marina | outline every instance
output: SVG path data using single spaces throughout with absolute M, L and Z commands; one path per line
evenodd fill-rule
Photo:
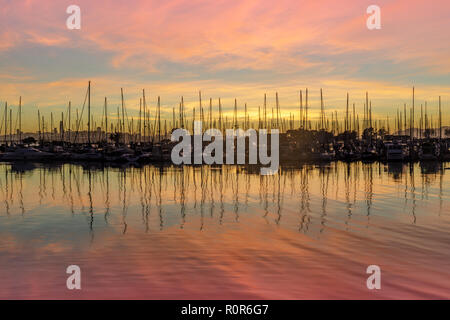
M 249 132 L 259 133 L 264 130 L 269 136 L 275 128 L 279 134 L 280 163 L 291 163 L 333 161 L 401 161 L 405 162 L 426 161 L 450 161 L 450 128 L 443 125 L 441 101 L 440 96 L 437 115 L 438 120 L 434 122 L 430 117 L 425 103 L 425 113 L 422 105 L 419 119 L 415 121 L 415 89 L 412 90 L 412 105 L 408 114 L 405 104 L 403 113 L 398 111 L 393 125 L 389 120 L 389 116 L 384 120 L 372 118 L 372 105 L 367 92 L 364 107 L 364 115 L 360 121 L 354 105 L 351 113 L 348 93 L 344 116 L 339 119 L 337 113 L 331 111 L 331 120 L 325 111 L 323 93 L 320 88 L 320 118 L 311 120 L 311 108 L 308 104 L 308 89 L 305 90 L 305 105 L 303 101 L 303 91 L 299 91 L 298 121 L 290 111 L 289 118 L 284 117 L 276 94 L 276 104 L 269 118 L 267 112 L 267 98 L 265 94 L 263 108 L 258 108 L 258 119 L 250 119 L 246 103 L 243 112 L 238 111 L 237 101 L 235 98 L 232 120 L 224 116 L 220 97 L 218 101 L 218 110 L 213 110 L 212 97 L 206 112 L 202 102 L 202 95 L 199 91 L 197 114 L 195 106 L 192 110 L 192 117 L 187 116 L 183 97 L 176 114 L 174 107 L 171 120 L 161 118 L 161 104 L 159 96 L 154 112 L 147 106 L 145 90 L 142 91 L 137 119 L 129 117 L 125 105 L 123 89 L 121 89 L 121 113 L 118 107 L 115 123 L 108 122 L 108 101 L 105 96 L 103 111 L 99 127 L 91 114 L 91 81 L 89 83 L 81 113 L 77 115 L 75 123 L 71 123 L 72 113 L 70 101 L 66 113 L 62 112 L 58 128 L 51 112 L 50 131 L 44 117 L 38 109 L 38 132 L 24 134 L 22 130 L 22 97 L 20 97 L 16 118 L 6 102 L 1 123 L 0 132 L 4 132 L 3 143 L 0 148 L 0 161 L 53 161 L 66 162 L 89 161 L 109 163 L 172 163 L 171 158 L 172 149 L 178 143 L 171 138 L 171 133 L 178 129 L 194 132 L 192 140 L 204 141 L 205 134 L 213 129 L 223 138 L 229 130 L 240 130 L 246 137 L 246 150 L 248 159 Z M 204 153 L 206 143 L 199 150 L 192 148 L 188 151 L 193 159 L 196 153 Z M 83 115 L 86 109 L 87 127 L 83 127 Z M 200 131 L 193 127 L 200 122 Z M 13 119 L 16 124 L 13 131 Z

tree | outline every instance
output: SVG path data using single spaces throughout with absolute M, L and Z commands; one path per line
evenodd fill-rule
M 374 130 L 373 128 L 366 128 L 365 130 L 364 128 L 363 134 L 363 136 L 362 134 L 364 140 L 369 140 L 373 136 Z
M 121 135 L 121 134 L 117 132 L 115 133 L 111 133 L 110 136 L 110 140 L 114 141 L 116 145 L 118 145 L 120 141 Z
M 378 134 L 379 136 L 383 136 L 387 134 L 386 130 L 384 128 L 380 128 L 382 129 L 379 129 Z
M 28 138 L 24 138 L 22 141 L 24 144 L 30 146 L 28 145 L 32 144 L 36 143 L 36 139 L 33 137 L 26 137 Z

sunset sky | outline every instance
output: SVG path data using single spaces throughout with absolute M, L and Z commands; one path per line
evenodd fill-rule
M 312 112 L 317 114 L 319 107 L 319 90 L 323 87 L 326 111 L 344 110 L 347 91 L 362 114 L 365 91 L 369 92 L 374 114 L 384 118 L 388 112 L 393 118 L 398 106 L 411 105 L 412 86 L 416 87 L 417 106 L 427 101 L 431 112 L 436 112 L 438 96 L 442 95 L 444 125 L 448 125 L 450 102 L 450 2 L 446 0 L 423 1 L 419 0 L 322 1 L 276 0 L 226 0 L 116 1 L 98 0 L 92 1 L 0 0 L 0 119 L 5 101 L 15 109 L 22 95 L 25 131 L 37 128 L 37 107 L 46 115 L 64 112 L 70 99 L 74 109 L 82 106 L 88 81 L 92 80 L 92 103 L 95 116 L 101 114 L 104 97 L 108 97 L 112 117 L 120 100 L 120 87 L 124 89 L 126 104 L 130 116 L 138 116 L 140 91 L 146 89 L 148 105 L 154 110 L 157 96 L 161 96 L 164 115 L 171 120 L 172 107 L 176 107 L 183 95 L 190 117 L 192 107 L 197 106 L 198 90 L 202 91 L 205 101 L 212 97 L 215 108 L 220 96 L 226 111 L 232 110 L 234 97 L 242 109 L 245 102 L 256 116 L 258 105 L 262 105 L 264 92 L 268 94 L 269 109 L 274 105 L 275 92 L 279 92 L 282 114 L 293 112 L 298 120 L 298 92 L 309 87 Z M 68 30 L 66 26 L 66 8 L 73 3 L 81 7 L 81 30 Z M 380 5 L 382 29 L 370 31 L 366 28 L 367 7 L 373 4 Z

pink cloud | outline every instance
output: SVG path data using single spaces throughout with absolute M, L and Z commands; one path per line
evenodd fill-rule
M 139 106 L 139 92 L 143 87 L 161 96 L 170 108 L 177 104 L 181 95 L 194 105 L 199 88 L 215 98 L 220 96 L 225 104 L 237 97 L 240 103 L 249 102 L 249 110 L 255 113 L 264 93 L 279 91 L 283 106 L 296 108 L 298 89 L 307 86 L 317 91 L 324 86 L 330 108 L 341 108 L 347 90 L 354 96 L 369 91 L 373 97 L 382 97 L 384 107 L 391 107 L 395 100 L 409 99 L 411 86 L 418 82 L 419 77 L 447 75 L 450 70 L 449 20 L 450 2 L 441 0 L 427 2 L 416 0 L 378 1 L 382 16 L 382 30 L 370 31 L 366 28 L 366 8 L 373 2 L 335 1 L 327 0 L 313 1 L 281 0 L 277 2 L 252 0 L 242 1 L 218 0 L 129 1 L 121 2 L 108 0 L 78 1 L 82 16 L 82 30 L 70 30 L 66 29 L 66 9 L 73 1 L 2 1 L 0 8 L 0 52 L 24 45 L 69 48 L 104 53 L 105 59 L 112 69 L 122 70 L 137 69 L 149 73 L 158 74 L 161 63 L 173 63 L 194 68 L 179 71 L 178 77 L 155 82 L 104 74 L 91 76 L 100 100 L 105 96 L 116 96 L 124 86 L 131 106 Z M 43 83 L 9 83 L 15 74 L 3 70 L 1 79 L 3 91 L 2 98 L 15 101 L 20 94 L 34 105 L 47 106 L 63 105 L 84 91 L 87 79 L 73 79 L 71 75 Z M 224 78 L 205 78 L 196 68 L 214 73 L 224 70 L 261 70 L 281 77 L 249 80 L 245 83 L 235 83 Z M 449 84 L 444 81 L 438 85 L 425 82 L 420 84 L 421 92 L 427 91 L 427 100 L 441 94 L 446 100 Z M 412 70 L 407 82 L 395 81 L 392 70 L 382 70 L 385 60 L 394 65 L 401 65 L 401 70 Z M 369 65 L 380 68 L 378 78 L 360 71 Z M 21 70 L 20 77 L 39 79 L 41 75 Z M 424 73 L 411 74 L 419 69 Z M 183 77 L 187 73 L 195 76 Z
M 424 65 L 434 66 L 436 60 L 444 64 L 444 68 L 450 67 L 443 55 L 449 54 L 449 47 L 443 40 L 450 24 L 447 19 L 450 8 L 449 2 L 439 0 L 432 3 L 420 1 L 379 1 L 382 9 L 382 30 L 375 32 L 368 31 L 365 26 L 366 15 L 365 10 L 369 3 L 355 3 L 351 1 L 303 1 L 283 0 L 278 2 L 249 0 L 245 1 L 228 1 L 176 0 L 167 2 L 155 1 L 134 1 L 120 2 L 104 0 L 92 2 L 82 0 L 78 3 L 82 11 L 82 31 L 70 31 L 65 28 L 66 8 L 71 1 L 29 1 L 13 1 L 4 5 L 1 14 L 2 21 L 6 21 L 6 32 L 0 35 L 3 50 L 27 41 L 49 46 L 53 45 L 76 47 L 90 46 L 115 53 L 110 64 L 115 67 L 130 66 L 140 66 L 152 71 L 155 64 L 161 60 L 180 63 L 201 64 L 212 69 L 233 68 L 268 69 L 277 68 L 290 70 L 295 67 L 299 70 L 315 64 L 303 56 L 298 57 L 297 52 L 331 54 L 341 52 L 352 52 L 382 50 L 399 60 L 415 59 Z

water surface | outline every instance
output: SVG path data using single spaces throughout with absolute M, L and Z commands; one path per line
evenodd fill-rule
M 338 162 L 320 166 L 308 165 L 293 168 L 285 167 L 275 176 L 259 176 L 259 169 L 232 166 L 113 168 L 92 167 L 79 165 L 0 164 L 0 299 L 42 298 L 76 299 L 278 299 L 357 298 L 368 299 L 391 298 L 450 298 L 450 164 L 425 163 L 412 165 L 372 163 L 357 163 L 347 164 Z M 82 273 L 82 291 L 71 291 L 66 288 L 66 267 L 74 264 L 80 266 Z M 366 288 L 366 267 L 373 264 L 380 266 L 382 273 L 382 289 L 375 292 Z

